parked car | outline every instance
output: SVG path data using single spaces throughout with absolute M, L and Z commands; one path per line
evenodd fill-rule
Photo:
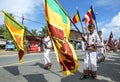
M 8 50 L 14 50 L 15 48 L 15 46 L 12 40 L 7 40 L 6 42 L 5 49 Z

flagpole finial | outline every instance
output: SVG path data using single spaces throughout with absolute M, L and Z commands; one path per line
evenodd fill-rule
M 78 7 L 76 6 L 77 11 L 78 9 Z

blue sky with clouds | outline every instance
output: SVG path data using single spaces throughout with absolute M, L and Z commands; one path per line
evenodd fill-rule
M 113 32 L 114 36 L 114 38 L 118 38 L 120 35 L 120 1 L 118 0 L 58 0 L 59 2 L 69 15 L 72 19 L 72 17 L 75 13 L 76 12 L 76 8 L 78 8 L 79 14 L 80 12 L 81 20 L 85 14 L 90 6 L 93 5 L 94 9 L 94 10 L 97 14 L 96 17 L 97 21 L 98 29 L 103 31 L 103 36 L 104 38 L 108 38 L 111 31 Z M 29 30 L 32 29 L 42 30 L 41 29 L 41 27 L 44 27 L 46 23 L 45 22 L 44 12 L 43 5 L 43 0 L 2 0 L 0 3 L 0 10 L 4 10 L 9 13 L 12 13 L 15 17 L 16 20 L 20 23 L 21 23 L 21 18 L 18 17 L 22 17 L 23 14 L 25 18 L 24 22 L 24 25 L 27 26 Z M 3 24 L 3 18 L 0 12 L 0 24 Z M 81 26 L 79 22 L 78 24 L 76 24 L 79 28 L 80 30 L 81 28 Z M 70 28 L 75 29 L 73 26 Z M 33 21 L 28 21 L 31 20 Z M 27 20 L 28 19 L 30 20 Z M 84 23 L 83 24 L 84 26 Z

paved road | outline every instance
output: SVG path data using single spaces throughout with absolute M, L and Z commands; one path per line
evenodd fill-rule
M 107 56 L 106 61 L 98 65 L 98 69 L 97 78 L 93 80 L 94 79 L 89 78 L 85 80 L 79 80 L 80 75 L 82 74 L 83 64 L 83 53 L 80 51 L 76 51 L 79 63 L 79 67 L 77 72 L 66 77 L 63 77 L 61 71 L 60 67 L 57 61 L 56 62 L 56 57 L 54 53 L 52 52 L 50 55 L 50 57 L 53 63 L 52 68 L 49 70 L 47 70 L 43 69 L 44 64 L 43 55 L 42 53 L 36 54 L 38 53 L 28 54 L 24 57 L 23 64 L 18 64 L 18 61 L 17 54 L 10 55 L 0 56 L 0 82 L 120 82 L 120 53 L 115 53 L 111 52 L 107 54 Z

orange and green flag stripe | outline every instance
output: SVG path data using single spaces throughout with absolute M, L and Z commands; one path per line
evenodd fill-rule
M 45 4 L 46 2 L 45 7 L 48 8 L 44 10 L 47 11 L 49 11 L 49 13 L 47 12 L 45 12 L 46 16 L 46 20 L 51 24 L 60 29 L 64 31 L 66 39 L 67 38 L 68 38 L 70 33 L 69 29 L 70 31 L 70 22 L 68 18 L 65 14 L 60 8 L 57 3 L 53 0 L 45 0 Z
M 56 3 L 56 0 L 44 0 L 44 5 L 46 20 L 48 28 L 49 34 L 50 36 L 54 47 L 55 53 L 57 57 L 57 59 L 60 64 L 60 66 L 62 70 L 63 75 L 66 76 L 76 71 L 78 67 L 78 63 L 77 59 L 73 46 L 68 42 L 68 38 L 70 33 L 70 21 L 68 17 L 62 10 L 60 6 Z
M 22 59 L 24 55 L 23 41 L 24 27 L 21 25 L 16 21 L 8 14 L 4 11 L 2 11 L 2 14 L 4 18 L 4 22 L 6 25 L 10 33 L 15 44 L 18 51 L 19 61 L 21 63 L 22 63 Z

